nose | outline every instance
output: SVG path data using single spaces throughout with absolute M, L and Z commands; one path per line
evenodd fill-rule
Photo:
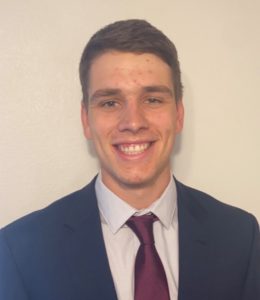
M 128 131 L 134 133 L 136 133 L 140 131 L 148 128 L 148 124 L 145 113 L 142 108 L 137 101 L 131 101 L 133 102 L 128 102 L 123 111 L 120 117 L 120 120 L 118 126 L 119 131 Z

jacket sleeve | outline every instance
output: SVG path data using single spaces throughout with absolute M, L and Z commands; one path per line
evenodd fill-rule
M 243 300 L 253 300 L 260 299 L 260 233 L 259 226 L 255 218 L 253 216 L 252 244 L 251 245 L 251 253 L 249 261 L 247 274 L 246 278 L 244 291 Z
M 27 300 L 30 298 L 26 294 L 25 288 L 15 262 L 12 255 L 11 251 L 8 246 L 7 242 L 4 236 L 4 231 L 0 229 L 0 299 L 9 300 Z

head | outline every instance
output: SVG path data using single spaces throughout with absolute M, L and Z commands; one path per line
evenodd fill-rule
M 82 114 L 82 121 L 85 135 L 88 140 L 92 140 L 100 165 L 103 182 L 117 195 L 135 207 L 144 207 L 156 199 L 162 192 L 170 180 L 170 159 L 176 136 L 182 129 L 183 120 L 182 89 L 179 66 L 176 49 L 166 36 L 145 21 L 137 20 L 115 22 L 99 31 L 90 39 L 83 53 L 80 65 L 80 75 L 83 93 Z M 147 196 L 143 195 L 147 190 Z
M 150 53 L 159 57 L 169 66 L 171 70 L 175 96 L 175 100 L 177 101 L 182 99 L 182 92 L 181 73 L 176 49 L 173 43 L 159 30 L 144 20 L 133 19 L 129 20 L 119 21 L 106 26 L 94 34 L 86 45 L 81 58 L 79 72 L 83 95 L 83 101 L 86 105 L 88 102 L 89 74 L 90 68 L 94 60 L 101 55 L 112 50 L 123 52 L 140 53 Z

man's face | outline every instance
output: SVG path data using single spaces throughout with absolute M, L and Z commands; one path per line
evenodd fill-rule
M 152 186 L 155 182 L 165 186 L 169 182 L 170 172 L 170 158 L 176 134 L 181 131 L 183 123 L 183 106 L 181 101 L 176 102 L 174 98 L 174 91 L 170 67 L 158 57 L 148 53 L 140 54 L 111 51 L 103 54 L 95 59 L 90 69 L 89 80 L 89 102 L 87 106 L 82 105 L 82 121 L 86 138 L 92 140 L 100 162 L 103 182 L 116 193 L 118 188 L 139 188 Z

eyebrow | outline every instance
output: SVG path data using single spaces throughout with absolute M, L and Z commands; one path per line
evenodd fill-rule
M 121 89 L 107 88 L 103 89 L 100 89 L 94 92 L 94 94 L 90 97 L 90 101 L 92 101 L 92 102 L 102 97 L 111 97 L 123 95 L 123 93 Z M 173 96 L 173 91 L 169 88 L 167 86 L 161 85 L 153 85 L 149 86 L 146 86 L 142 87 L 142 93 L 166 93 L 170 95 L 171 96 Z
M 167 86 L 161 85 L 154 85 L 150 86 L 145 86 L 143 89 L 144 91 L 149 93 L 150 92 L 152 93 L 153 92 L 166 93 L 170 95 L 171 96 L 173 96 L 173 91 L 169 88 Z
M 102 97 L 106 97 L 117 96 L 122 94 L 122 91 L 120 89 L 116 89 L 106 88 L 104 89 L 100 89 L 94 92 L 94 94 L 90 97 L 90 101 L 94 101 L 99 98 Z

